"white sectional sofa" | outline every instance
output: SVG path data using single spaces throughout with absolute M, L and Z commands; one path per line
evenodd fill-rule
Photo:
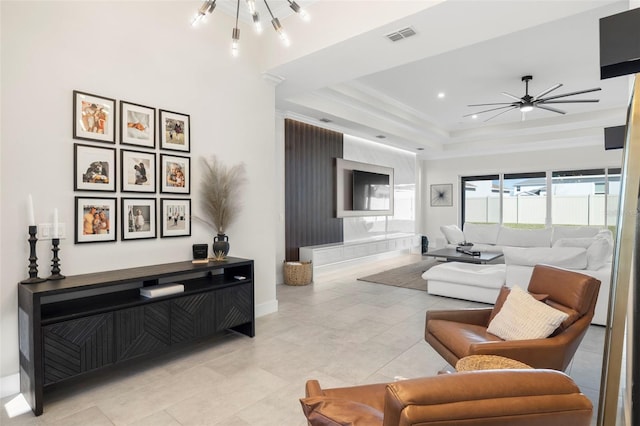
M 473 242 L 472 250 L 499 252 L 504 253 L 504 284 L 510 287 L 517 284 L 525 289 L 528 284 L 535 264 L 546 264 L 590 275 L 601 281 L 599 295 L 592 324 L 606 325 L 610 286 L 613 244 L 612 234 L 609 230 L 592 227 L 557 226 L 550 228 L 529 230 L 509 228 L 495 224 L 472 224 L 466 223 L 463 231 L 454 225 L 444 226 L 440 228 L 447 239 L 447 247 L 454 248 L 461 242 Z M 469 279 L 470 270 L 458 271 L 456 265 L 444 264 L 432 268 L 423 274 L 423 278 L 434 281 L 434 294 L 428 284 L 428 291 L 432 294 L 482 302 L 487 302 L 491 292 L 498 292 L 493 281 L 488 289 L 483 275 L 479 273 L 477 282 Z M 471 269 L 483 272 L 483 265 L 474 265 Z

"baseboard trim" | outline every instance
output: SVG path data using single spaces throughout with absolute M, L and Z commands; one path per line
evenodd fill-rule
M 20 379 L 19 372 L 15 374 L 11 375 L 0 378 L 0 398 L 3 398 L 20 393 Z
M 255 306 L 255 316 L 258 317 L 264 316 L 278 311 L 278 300 L 274 298 L 274 300 L 259 304 Z

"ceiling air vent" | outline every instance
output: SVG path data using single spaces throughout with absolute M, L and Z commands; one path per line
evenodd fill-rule
M 411 27 L 408 27 L 401 29 L 385 35 L 388 39 L 394 42 L 416 35 L 416 31 Z

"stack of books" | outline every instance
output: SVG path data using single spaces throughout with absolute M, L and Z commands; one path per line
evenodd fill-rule
M 151 298 L 169 295 L 172 294 L 184 292 L 184 285 L 177 283 L 169 283 L 167 284 L 162 284 L 151 286 L 144 287 L 140 288 L 140 295 L 144 297 Z

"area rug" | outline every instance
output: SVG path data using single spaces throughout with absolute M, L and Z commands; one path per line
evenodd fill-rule
M 440 262 L 433 260 L 424 260 L 419 262 L 392 269 L 375 274 L 359 278 L 357 280 L 413 289 L 427 291 L 427 281 L 420 276 L 427 270 Z

